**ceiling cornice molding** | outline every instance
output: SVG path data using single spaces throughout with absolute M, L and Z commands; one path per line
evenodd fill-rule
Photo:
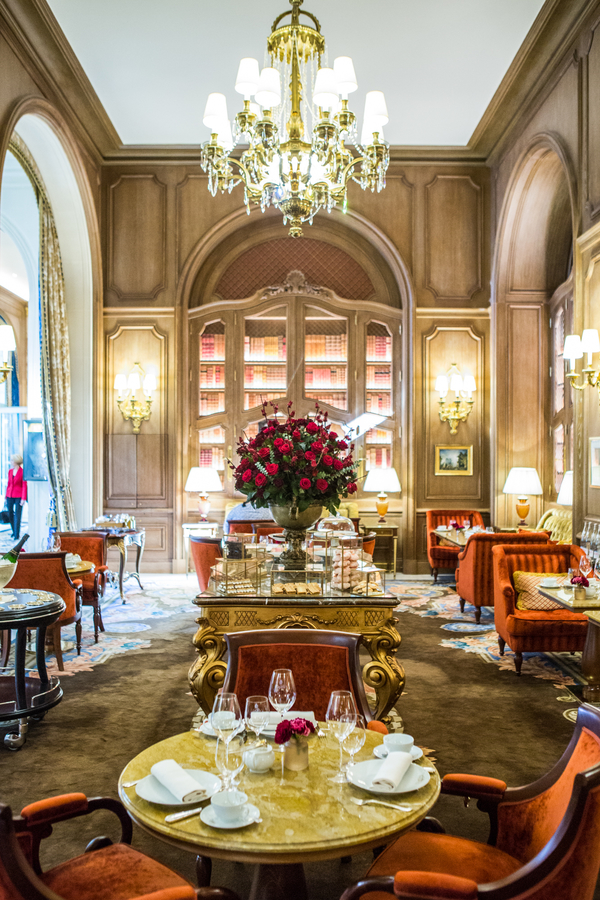
M 103 156 L 120 145 L 120 138 L 75 54 L 45 0 L 0 0 L 0 18 L 2 34 L 17 54 L 30 75 L 47 98 L 55 103 L 67 120 L 71 129 L 81 140 L 96 162 L 100 163 Z
M 471 151 L 483 155 L 490 164 L 500 156 L 522 119 L 524 112 L 534 107 L 559 69 L 561 73 L 564 68 L 561 64 L 565 55 L 570 51 L 585 21 L 599 6 L 598 0 L 547 0 L 544 4 L 467 144 Z

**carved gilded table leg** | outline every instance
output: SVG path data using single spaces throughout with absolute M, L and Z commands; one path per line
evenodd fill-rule
M 363 679 L 366 684 L 375 689 L 376 695 L 376 709 L 373 717 L 382 721 L 389 726 L 391 720 L 388 714 L 401 695 L 405 682 L 405 674 L 395 655 L 401 643 L 401 637 L 396 627 L 399 620 L 391 616 L 380 624 L 375 632 L 362 632 L 363 642 L 371 657 L 371 661 L 363 667 Z
M 193 643 L 197 650 L 198 656 L 190 668 L 188 677 L 192 694 L 207 715 L 211 712 L 216 694 L 223 684 L 227 666 L 223 659 L 226 649 L 226 644 L 222 633 L 218 632 L 217 628 L 211 625 L 208 618 L 199 617 L 195 620 L 199 627 L 193 639 Z

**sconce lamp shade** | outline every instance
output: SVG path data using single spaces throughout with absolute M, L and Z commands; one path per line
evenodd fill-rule
M 244 58 L 240 61 L 235 86 L 235 90 L 246 98 L 254 95 L 258 87 L 260 77 L 258 60 L 251 58 Z
M 133 370 L 128 377 L 127 382 L 128 386 L 130 390 L 134 391 L 141 388 L 141 382 L 139 372 Z
M 116 375 L 114 381 L 114 389 L 120 392 L 127 390 L 128 384 L 126 375 L 121 373 Z
M 600 352 L 600 337 L 597 329 L 584 329 L 581 340 L 581 348 L 584 353 L 592 354 L 596 352 Z
M 557 499 L 557 504 L 564 506 L 573 506 L 573 470 L 567 470 L 564 474 L 563 478 Z
M 469 394 L 476 391 L 476 384 L 475 379 L 473 375 L 468 374 L 464 376 L 463 383 L 463 390 L 469 393 Z
M 143 382 L 143 388 L 146 393 L 150 393 L 157 389 L 157 381 L 156 377 L 153 373 L 149 373 L 145 375 Z
M 583 354 L 583 350 L 581 344 L 581 340 L 579 336 L 575 334 L 571 335 L 567 335 L 564 342 L 563 357 L 564 359 L 573 361 L 582 358 Z
M 503 489 L 503 493 L 508 494 L 514 494 L 519 496 L 538 495 L 542 495 L 543 491 L 539 477 L 536 469 L 527 467 L 512 467 L 507 478 Z
M 208 493 L 209 492 L 222 492 L 223 488 L 217 469 L 209 467 L 192 467 L 188 475 L 184 490 L 188 492 Z
M 369 471 L 363 486 L 363 491 L 374 492 L 396 492 L 401 491 L 401 487 L 398 476 L 394 468 L 376 468 Z
M 436 379 L 434 390 L 439 393 L 443 399 L 447 395 L 449 388 L 449 381 L 447 375 L 438 375 Z
M 0 351 L 7 353 L 16 350 L 16 344 L 14 332 L 12 326 L 4 324 L 6 325 L 0 325 Z

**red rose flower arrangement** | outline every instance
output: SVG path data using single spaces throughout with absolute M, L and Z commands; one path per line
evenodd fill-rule
M 289 720 L 284 720 L 277 725 L 274 739 L 276 743 L 280 745 L 286 743 L 293 738 L 297 740 L 302 737 L 306 737 L 315 732 L 315 728 L 312 722 L 303 718 L 296 718 Z
M 450 521 L 450 526 L 455 529 L 453 530 L 460 531 L 464 530 L 464 526 L 460 524 L 459 523 L 456 519 L 454 519 Z
M 589 588 L 589 580 L 584 576 L 580 574 L 571 578 L 571 584 L 577 587 L 577 586 L 585 588 Z
M 246 495 L 249 502 L 256 508 L 267 507 L 271 505 L 296 506 L 301 513 L 314 503 L 320 503 L 335 515 L 343 496 L 356 492 L 356 466 L 351 455 L 355 445 L 350 446 L 333 431 L 327 419 L 327 412 L 322 413 L 316 403 L 316 414 L 311 418 L 296 418 L 289 402 L 287 419 L 283 421 L 276 417 L 268 419 L 266 405 L 261 409 L 268 425 L 254 438 L 248 441 L 240 438 L 237 449 L 241 462 L 236 466 L 229 462 L 234 475 L 236 489 Z M 276 414 L 277 406 L 271 404 Z

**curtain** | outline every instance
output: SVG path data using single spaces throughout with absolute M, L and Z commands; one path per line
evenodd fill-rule
M 63 270 L 57 233 L 53 214 L 44 183 L 36 164 L 25 142 L 14 132 L 8 147 L 22 166 L 33 186 L 38 201 L 40 234 L 39 271 L 40 327 L 43 419 L 50 482 L 55 501 L 58 530 L 77 530 L 77 526 L 69 476 L 71 444 L 71 402 L 69 341 L 65 299 Z

